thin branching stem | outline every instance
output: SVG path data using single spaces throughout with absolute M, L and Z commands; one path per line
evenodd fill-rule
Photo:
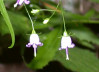
M 33 31 L 34 29 L 34 24 L 32 19 L 30 15 L 26 6 L 25 7 L 25 3 L 24 6 L 28 15 L 32 25 Z

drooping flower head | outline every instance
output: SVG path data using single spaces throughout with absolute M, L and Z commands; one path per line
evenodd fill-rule
M 47 24 L 49 22 L 50 18 L 46 18 L 45 20 L 44 18 L 43 24 Z
M 39 36 L 35 33 L 34 33 L 30 35 L 29 43 L 25 45 L 27 46 L 25 47 L 31 47 L 31 45 L 34 49 L 34 55 L 36 58 L 36 52 L 37 46 L 43 46 L 43 43 L 40 42 Z
M 17 1 L 14 5 L 14 7 L 17 7 L 17 5 L 22 5 L 23 3 L 28 4 L 31 2 L 28 0 L 17 0 Z
M 69 37 L 66 31 L 65 30 L 61 39 L 61 48 L 60 46 L 59 50 L 65 49 L 66 51 L 66 60 L 69 60 L 68 52 L 68 48 L 72 48 L 76 45 L 73 43 L 72 42 L 70 35 Z
M 41 10 L 37 9 L 32 9 L 31 13 L 35 14 L 39 12 Z

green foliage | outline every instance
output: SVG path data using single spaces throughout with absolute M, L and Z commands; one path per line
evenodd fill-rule
M 17 0 L 4 0 L 5 3 L 9 4 L 15 2 Z
M 11 46 L 8 47 L 11 48 L 14 46 L 15 41 L 15 37 L 13 29 L 8 15 L 4 5 L 3 0 L 0 0 L 0 10 L 3 17 L 8 27 L 11 34 L 12 39 L 12 43 Z
M 69 61 L 65 60 L 65 50 L 59 51 L 58 50 L 59 46 L 60 48 L 60 42 L 63 31 L 62 32 L 63 26 L 62 28 L 63 24 L 62 15 L 59 7 L 59 12 L 56 12 L 54 16 L 49 20 L 48 24 L 43 24 L 43 19 L 50 16 L 53 12 L 48 12 L 43 11 L 39 13 L 34 15 L 32 14 L 30 14 L 34 22 L 34 27 L 36 32 L 38 33 L 42 32 L 43 33 L 39 35 L 40 37 L 41 43 L 42 41 L 44 45 L 42 47 L 38 47 L 37 50 L 37 57 L 33 58 L 29 64 L 27 64 L 28 67 L 32 69 L 41 69 L 45 66 L 51 61 L 56 60 L 60 62 L 65 67 L 73 71 L 82 72 L 97 72 L 99 71 L 98 67 L 99 63 L 99 60 L 96 58 L 95 53 L 92 52 L 88 50 L 88 48 L 92 50 L 94 50 L 95 46 L 94 48 L 93 44 L 99 45 L 99 39 L 95 33 L 87 27 L 86 28 L 85 24 L 99 24 L 99 22 L 98 20 L 94 20 L 92 19 L 94 16 L 96 12 L 93 10 L 89 10 L 86 14 L 82 15 L 69 12 L 64 10 L 65 13 L 64 13 L 66 24 L 66 28 L 68 33 L 73 33 L 72 37 L 74 40 L 75 45 L 77 41 L 78 44 L 85 46 L 83 47 L 78 47 L 78 45 L 76 45 L 76 47 L 72 49 L 69 49 L 69 55 L 70 59 Z M 25 48 L 25 41 L 28 39 L 29 35 L 28 36 L 25 34 L 30 34 L 32 31 L 32 26 L 25 10 L 23 6 L 22 6 L 15 8 L 9 6 L 8 10 L 7 12 L 3 3 L 3 0 L 0 0 L 0 9 L 2 16 L 0 14 L 0 33 L 3 35 L 11 33 L 12 41 L 12 45 L 9 47 L 13 47 L 15 39 L 15 38 L 14 34 L 15 31 L 15 35 L 21 36 L 21 39 L 20 39 L 21 44 L 20 44 L 22 48 L 21 50 L 22 54 L 23 55 Z M 42 1 L 36 0 L 31 0 L 31 4 L 35 5 L 33 6 L 35 7 L 30 7 L 29 5 L 26 5 L 30 13 L 32 9 L 32 8 L 34 9 L 38 8 L 40 9 L 44 8 L 49 9 L 51 10 L 52 9 L 47 6 L 42 5 L 42 2 L 47 2 L 50 6 L 51 8 L 56 7 L 56 4 L 50 1 L 40 0 Z M 10 4 L 11 3 L 13 7 L 13 2 L 16 0 L 7 1 L 5 0 L 5 2 Z M 98 2 L 98 0 L 92 0 L 90 1 Z M 22 41 L 24 42 L 23 44 L 21 41 Z M 14 31 L 13 33 L 13 29 L 14 29 Z M 26 40 L 22 40 L 23 39 L 24 39 Z M 9 18 L 8 16 L 9 14 Z M 11 19 L 11 23 L 10 21 Z M 6 25 L 7 23 L 7 27 Z M 13 26 L 13 28 L 11 27 Z M 9 32 L 8 30 L 9 28 Z
M 87 14 L 82 15 L 69 12 L 65 12 L 65 15 L 68 20 L 70 20 L 67 22 L 69 22 L 72 23 L 70 22 L 75 23 L 88 23 L 93 24 L 91 23 L 99 24 L 99 21 L 97 20 L 93 20 L 90 18 L 94 17 L 95 13 L 95 11 L 93 10 L 91 10 L 86 13 Z
M 26 33 L 32 29 L 32 27 L 30 27 L 30 23 L 28 18 L 22 15 L 17 13 L 18 12 L 14 13 L 16 12 L 10 12 L 8 11 L 9 16 L 13 27 L 16 35 L 22 34 L 20 35 L 28 34 Z M 6 29 L 8 29 L 6 26 L 4 21 L 2 17 L 0 18 L 1 26 L 0 30 L 3 36 L 4 35 L 9 33 L 10 32 Z
M 70 32 L 74 33 L 74 37 L 75 37 L 81 41 L 84 41 L 91 42 L 91 43 L 99 45 L 99 38 L 91 32 L 88 28 L 84 27 L 76 27 L 78 28 L 70 29 Z
M 90 51 L 85 49 L 81 49 L 80 47 L 76 47 L 72 49 L 69 49 L 69 55 L 70 59 L 68 62 L 65 58 L 65 50 L 59 51 L 57 51 L 56 56 L 55 54 L 54 60 L 58 61 L 62 63 L 62 65 L 71 70 L 77 72 L 98 72 L 99 70 L 98 66 L 99 68 L 98 64 L 99 66 L 99 60 L 95 57 L 95 53 L 94 53 Z

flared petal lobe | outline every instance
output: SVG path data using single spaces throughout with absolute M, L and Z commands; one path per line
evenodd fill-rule
M 30 43 L 26 44 L 26 47 L 31 47 L 32 45 L 33 44 Z
M 31 2 L 28 0 L 17 0 L 17 1 L 14 5 L 14 7 L 17 7 L 17 5 L 22 5 L 23 3 L 28 4 Z
M 29 4 L 31 2 L 28 0 L 24 0 L 25 5 L 26 4 Z

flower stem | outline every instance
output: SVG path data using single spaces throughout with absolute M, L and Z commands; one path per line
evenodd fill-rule
M 64 15 L 64 11 L 61 5 L 61 10 L 63 19 L 64 27 L 64 31 L 66 31 L 66 29 L 65 24 L 66 24 Z
M 33 30 L 35 31 L 34 28 L 34 24 L 30 15 L 26 6 L 25 7 L 25 3 L 24 6 L 28 15 L 32 25 Z
M 59 2 L 56 8 L 56 9 L 53 13 L 49 18 L 50 19 L 55 13 L 58 7 L 59 7 L 60 1 Z

